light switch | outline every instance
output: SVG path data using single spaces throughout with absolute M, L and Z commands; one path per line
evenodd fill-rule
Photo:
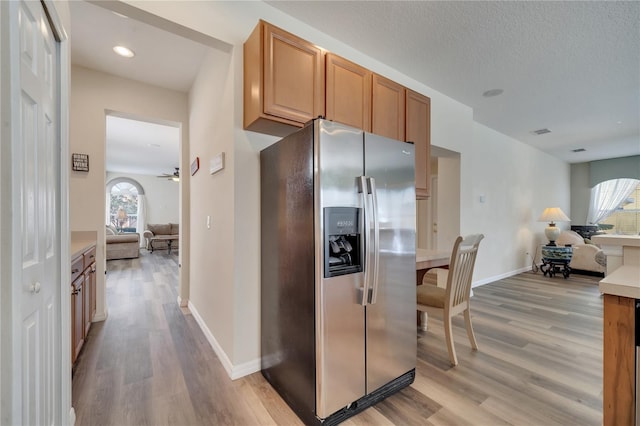
M 209 215 L 207 215 L 207 218 L 206 223 L 207 229 L 211 229 L 211 216 Z

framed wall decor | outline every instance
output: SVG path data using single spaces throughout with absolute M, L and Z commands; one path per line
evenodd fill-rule
M 72 171 L 80 171 L 89 172 L 89 158 L 88 154 L 72 153 Z
M 194 161 L 191 164 L 190 170 L 192 177 L 199 169 L 199 157 L 196 157 Z

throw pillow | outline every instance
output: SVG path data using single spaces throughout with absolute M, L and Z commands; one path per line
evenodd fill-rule
M 117 235 L 118 233 L 117 229 L 114 227 L 110 225 L 106 225 L 106 235 Z

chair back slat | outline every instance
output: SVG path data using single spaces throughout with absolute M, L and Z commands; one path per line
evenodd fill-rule
M 450 309 L 463 303 L 467 303 L 469 299 L 472 281 L 473 272 L 479 244 L 484 237 L 482 234 L 475 234 L 462 238 L 461 236 L 456 239 L 450 261 L 450 268 L 448 276 L 447 288 L 446 288 Z

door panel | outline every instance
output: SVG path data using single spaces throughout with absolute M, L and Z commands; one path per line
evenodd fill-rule
M 22 418 L 18 424 L 58 424 L 61 413 L 56 412 L 60 399 L 60 375 L 55 373 L 59 364 L 61 318 L 59 306 L 61 302 L 59 236 L 60 217 L 59 213 L 60 155 L 57 73 L 58 47 L 41 3 L 36 1 L 21 1 L 17 6 L 20 59 L 20 115 L 17 140 L 14 144 L 14 196 L 15 214 L 13 239 L 18 240 L 14 265 L 20 272 L 16 290 L 20 301 L 19 313 L 21 341 L 21 376 Z
M 366 133 L 365 140 L 365 175 L 374 179 L 376 188 L 379 226 L 379 272 L 376 302 L 366 306 L 367 323 L 367 393 L 371 392 L 416 367 L 415 307 L 416 303 L 415 274 L 415 203 L 414 148 L 412 144 L 397 141 Z
M 324 207 L 362 207 L 356 184 L 357 177 L 363 175 L 362 148 L 363 135 L 361 131 L 327 121 L 321 120 L 316 122 L 316 143 L 314 148 L 317 154 L 317 167 L 319 171 L 314 183 L 317 195 L 315 211 L 316 235 L 317 246 L 316 251 L 316 334 L 317 338 L 316 355 L 316 413 L 321 419 L 365 395 L 365 360 L 364 307 L 358 303 L 358 295 L 363 285 L 363 272 L 328 278 L 324 278 Z

